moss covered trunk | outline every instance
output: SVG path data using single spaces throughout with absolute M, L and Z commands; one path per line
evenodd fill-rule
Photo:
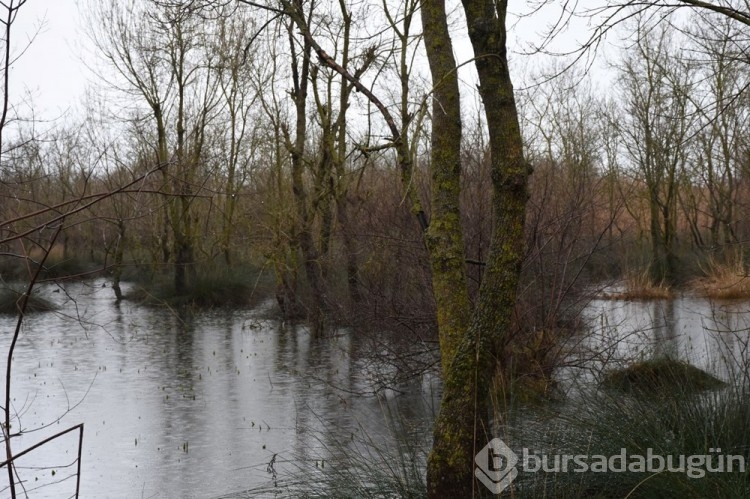
M 463 498 L 490 491 L 474 480 L 473 467 L 474 456 L 487 442 L 489 435 L 489 387 L 497 357 L 511 323 L 524 251 L 524 225 L 529 169 L 523 157 L 520 129 L 506 57 L 505 14 L 507 3 L 490 0 L 463 0 L 481 86 L 480 90 L 488 123 L 492 161 L 492 177 L 495 194 L 493 205 L 495 220 L 490 252 L 477 306 L 466 331 L 449 341 L 448 354 L 444 360 L 444 394 L 434 433 L 434 445 L 428 463 L 428 492 L 430 497 Z M 458 205 L 460 141 L 451 140 L 448 133 L 433 140 L 433 147 L 442 150 L 433 166 L 433 220 L 428 228 L 410 178 L 412 173 L 410 153 L 403 135 L 386 106 L 365 86 L 341 66 L 317 44 L 299 7 L 282 1 L 286 14 L 290 16 L 322 62 L 343 76 L 374 104 L 382 114 L 392 134 L 409 199 L 436 257 L 431 266 L 439 271 L 432 280 L 439 280 L 451 271 L 460 282 L 435 284 L 436 293 L 461 300 L 465 292 L 465 271 L 459 221 Z M 432 123 L 439 133 L 444 125 L 460 137 L 460 122 L 455 113 L 458 98 L 456 86 L 449 82 L 456 68 L 452 58 L 439 59 L 451 52 L 443 0 L 425 0 L 423 4 L 426 42 L 438 92 L 445 92 L 445 103 L 436 98 L 438 105 L 447 104 L 453 111 L 441 109 L 436 114 L 436 120 L 446 119 L 441 124 Z M 448 298 L 440 312 L 454 309 Z M 435 247 L 438 242 L 446 244 L 450 249 Z M 460 324 L 468 319 L 459 319 L 454 324 Z
M 433 84 L 431 156 L 431 219 L 426 235 L 432 273 L 432 287 L 435 300 L 443 371 L 445 375 L 461 338 L 465 335 L 469 323 L 470 307 L 466 278 L 464 250 L 459 207 L 460 181 L 461 115 L 458 80 L 451 40 L 448 29 L 444 0 L 423 0 L 421 6 L 423 33 Z
M 461 340 L 445 375 L 443 397 L 434 430 L 434 444 L 428 463 L 428 497 L 471 497 L 490 493 L 474 476 L 474 455 L 491 440 L 489 386 L 501 351 L 511 325 L 524 250 L 524 228 L 528 178 L 530 170 L 524 158 L 519 123 L 507 61 L 505 17 L 508 2 L 487 0 L 462 0 L 475 57 L 475 63 L 480 83 L 479 91 L 483 102 L 489 132 L 493 189 L 494 226 L 489 255 L 477 302 L 467 334 Z

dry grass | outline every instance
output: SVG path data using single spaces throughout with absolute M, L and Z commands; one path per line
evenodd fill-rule
M 647 271 L 642 273 L 631 273 L 625 276 L 623 280 L 623 286 L 621 291 L 609 292 L 603 292 L 596 298 L 608 300 L 645 300 L 668 299 L 672 298 L 674 294 L 672 289 L 664 283 L 654 283 L 649 276 Z
M 712 260 L 708 263 L 707 267 L 703 269 L 705 276 L 693 280 L 690 284 L 691 290 L 698 294 L 709 298 L 730 300 L 731 299 L 745 299 L 750 297 L 750 276 L 748 274 L 743 261 L 740 259 L 732 264 L 720 264 Z
M 47 261 L 63 261 L 65 253 L 65 248 L 63 244 L 59 243 L 56 243 L 49 249 L 47 257 Z M 29 249 L 28 256 L 32 261 L 37 262 L 41 261 L 45 255 L 45 250 L 37 246 Z

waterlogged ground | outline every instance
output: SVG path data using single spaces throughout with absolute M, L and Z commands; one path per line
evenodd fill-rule
M 59 311 L 32 315 L 25 320 L 12 365 L 12 408 L 20 417 L 10 431 L 24 430 L 24 435 L 11 441 L 16 452 L 79 422 L 85 425 L 82 456 L 81 497 L 121 498 L 245 496 L 247 489 L 273 489 L 274 476 L 288 479 L 299 468 L 324 468 L 348 452 L 370 452 L 361 446 L 374 445 L 376 456 L 395 448 L 396 428 L 416 435 L 427 432 L 435 410 L 434 378 L 426 374 L 371 396 L 394 372 L 394 366 L 372 354 L 387 353 L 389 345 L 340 330 L 333 339 L 313 340 L 305 328 L 262 319 L 263 310 L 219 311 L 180 316 L 177 312 L 114 303 L 111 290 L 101 280 L 87 285 L 75 284 L 55 292 L 52 286 L 41 291 L 61 306 Z M 78 447 L 78 434 L 70 434 L 21 458 L 17 471 L 30 498 L 69 498 L 75 490 L 75 459 Z M 5 357 L 16 319 L 0 317 L 0 351 Z M 4 468 L 0 487 L 8 484 Z M 310 478 L 300 473 L 301 487 Z

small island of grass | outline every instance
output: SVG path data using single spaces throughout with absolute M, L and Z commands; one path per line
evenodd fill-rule
M 667 358 L 660 358 L 637 362 L 625 368 L 611 371 L 606 374 L 601 384 L 605 388 L 630 393 L 636 392 L 643 393 L 660 393 L 677 391 L 688 392 L 695 392 L 725 387 L 725 383 L 708 373 L 685 362 Z

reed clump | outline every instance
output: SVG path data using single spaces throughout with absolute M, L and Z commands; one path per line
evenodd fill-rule
M 668 299 L 675 297 L 673 288 L 664 282 L 654 282 L 647 272 L 631 272 L 626 274 L 622 280 L 622 286 L 620 290 L 600 293 L 597 298 L 609 300 L 642 301 Z
M 719 263 L 714 260 L 709 260 L 708 264 L 703 268 L 703 276 L 693 279 L 690 283 L 690 287 L 695 293 L 708 298 L 725 300 L 746 299 L 750 297 L 750 277 L 745 267 L 744 261 L 740 258 L 730 263 Z
M 746 388 L 732 382 L 723 389 L 696 392 L 694 384 L 683 382 L 670 385 L 672 389 L 660 391 L 658 398 L 640 391 L 623 392 L 592 387 L 579 392 L 575 398 L 549 409 L 539 409 L 532 415 L 528 409 L 508 419 L 502 438 L 521 458 L 525 448 L 531 464 L 543 464 L 545 469 L 527 471 L 522 463 L 513 485 L 514 497 L 535 498 L 654 498 L 749 497 L 750 485 L 745 470 L 750 458 L 750 435 L 746 430 L 750 422 L 750 402 Z M 587 466 L 585 470 L 571 460 L 566 468 L 562 465 L 564 456 L 577 456 Z M 684 366 L 671 365 L 679 378 L 685 371 Z
M 606 388 L 627 392 L 652 393 L 662 393 L 677 390 L 681 392 L 699 391 L 724 387 L 725 383 L 706 372 L 686 362 L 667 358 L 658 358 L 636 362 L 624 368 L 610 371 L 604 375 L 601 385 Z
M 139 282 L 130 292 L 125 295 L 126 299 L 150 306 L 188 307 L 197 309 L 250 307 L 270 295 L 271 277 L 260 269 L 243 265 L 243 267 L 208 269 L 197 275 L 183 292 L 176 294 L 172 279 L 164 276 L 156 276 L 144 282 Z

